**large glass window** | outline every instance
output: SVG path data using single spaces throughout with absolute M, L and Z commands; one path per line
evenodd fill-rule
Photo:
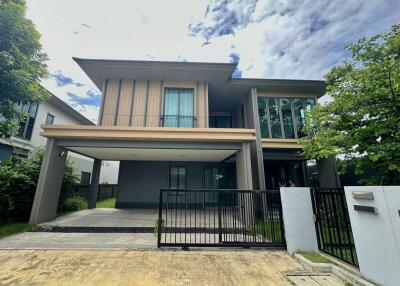
M 268 108 L 269 114 L 270 134 L 269 138 L 282 138 L 282 131 L 280 114 L 279 101 L 277 98 L 268 98 Z
M 262 97 L 258 97 L 258 105 L 261 134 L 262 138 L 286 138 L 291 139 L 304 137 L 306 134 L 304 130 L 305 126 L 305 116 L 307 111 L 310 111 L 315 102 L 313 98 L 284 98 Z
M 261 136 L 262 137 L 264 138 L 269 137 L 268 121 L 267 102 L 267 98 L 265 97 L 260 97 L 258 100 L 258 107 L 260 124 Z
M 164 101 L 163 127 L 194 127 L 194 90 L 189 88 L 165 88 Z
M 19 129 L 17 135 L 17 137 L 24 138 L 22 139 L 30 140 L 31 138 L 34 125 L 36 117 L 38 107 L 38 103 L 31 103 L 29 104 L 25 104 L 20 106 L 20 112 L 26 113 L 26 115 L 25 119 L 19 121 Z
M 288 138 L 291 139 L 295 138 L 294 124 L 293 121 L 291 105 L 291 100 L 289 99 L 280 99 L 282 118 L 284 134 L 284 138 Z

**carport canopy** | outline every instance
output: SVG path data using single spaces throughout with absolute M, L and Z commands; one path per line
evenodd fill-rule
M 40 134 L 48 139 L 36 191 L 30 219 L 31 223 L 39 223 L 51 220 L 55 218 L 66 158 L 68 150 L 94 159 L 91 187 L 88 198 L 89 209 L 95 207 L 96 199 L 96 192 L 98 185 L 102 160 L 175 161 L 190 161 L 221 162 L 233 156 L 236 157 L 238 188 L 245 189 L 252 189 L 250 150 L 250 144 L 256 138 L 254 129 L 225 128 L 181 128 L 147 127 L 90 126 L 77 125 L 52 125 L 42 127 L 44 131 Z

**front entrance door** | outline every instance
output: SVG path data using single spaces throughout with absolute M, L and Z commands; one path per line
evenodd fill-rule
M 204 176 L 205 180 L 204 184 L 204 188 L 213 190 L 218 189 L 235 189 L 235 170 L 233 167 L 219 166 L 211 166 L 209 167 L 205 167 L 205 172 Z M 218 203 L 218 194 L 215 192 L 207 193 L 206 200 L 207 203 Z
M 268 190 L 279 190 L 279 183 L 282 182 L 288 184 L 289 180 L 293 182 L 296 187 L 303 187 L 306 185 L 305 162 L 298 160 L 264 160 L 264 170 L 265 174 L 266 186 Z

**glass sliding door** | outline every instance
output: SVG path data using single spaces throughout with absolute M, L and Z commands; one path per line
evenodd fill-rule
M 172 189 L 186 189 L 186 175 L 187 171 L 185 166 L 171 166 L 170 168 L 169 181 L 169 188 Z M 178 192 L 175 194 L 185 194 L 182 192 Z
M 293 106 L 295 126 L 296 132 L 297 130 L 298 138 L 300 138 L 306 136 L 306 133 L 304 132 L 305 124 L 305 119 L 304 100 L 302 99 L 294 99 L 293 102 Z
M 194 105 L 193 100 L 193 89 L 180 89 L 179 92 L 179 122 L 178 127 L 194 127 L 193 116 L 193 109 Z
M 231 167 L 219 166 L 211 166 L 209 167 L 205 167 L 204 182 L 204 188 L 213 190 L 218 189 L 235 189 L 235 168 Z M 207 194 L 206 202 L 218 202 L 218 198 L 217 193 L 213 192 Z
M 294 126 L 293 121 L 291 104 L 291 100 L 289 99 L 280 99 L 281 106 L 281 110 L 283 126 L 284 134 L 284 138 L 292 139 L 295 138 Z
M 258 99 L 258 106 L 260 125 L 261 137 L 264 138 L 266 138 L 270 136 L 269 134 L 268 119 L 267 103 L 267 99 L 266 97 L 262 97 Z
M 212 190 L 219 189 L 218 174 L 218 167 L 206 167 L 205 170 L 205 177 L 204 175 L 205 181 L 205 189 L 210 189 Z M 218 202 L 218 198 L 217 193 L 213 192 L 211 193 L 207 193 L 206 202 L 214 202 L 214 203 Z
M 179 106 L 179 91 L 178 89 L 170 88 L 166 88 L 165 90 L 164 105 L 164 109 L 163 126 L 166 127 L 176 127 L 178 126 L 178 122 Z
M 270 120 L 271 132 L 270 137 L 273 138 L 283 138 L 282 133 L 281 122 L 280 113 L 279 102 L 277 98 L 268 98 L 268 108 Z
M 163 126 L 166 127 L 194 127 L 194 90 L 187 88 L 165 88 L 164 103 Z

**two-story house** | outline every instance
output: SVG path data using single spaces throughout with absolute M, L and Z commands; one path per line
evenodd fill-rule
M 0 138 L 0 162 L 8 159 L 11 155 L 15 155 L 24 158 L 28 157 L 34 154 L 39 148 L 43 148 L 46 144 L 46 138 L 40 136 L 41 129 L 41 125 L 51 125 L 55 124 L 70 125 L 94 125 L 94 123 L 85 117 L 56 96 L 52 94 L 47 101 L 24 104 L 19 106 L 19 111 L 27 114 L 25 119 L 18 121 L 19 128 L 17 134 L 9 138 Z M 85 184 L 90 183 L 93 161 L 92 159 L 72 152 L 69 153 L 69 158 L 80 177 L 80 183 Z
M 102 160 L 120 161 L 116 208 L 157 208 L 159 191 L 163 188 L 184 189 L 210 189 L 275 190 L 284 185 L 309 186 L 309 177 L 306 159 L 300 155 L 302 146 L 298 144 L 298 139 L 304 136 L 305 112 L 315 104 L 318 98 L 325 93 L 324 81 L 307 80 L 231 79 L 236 64 L 226 63 L 165 62 L 151 61 L 98 60 L 73 58 L 102 92 L 101 106 L 97 126 L 77 125 L 44 125 L 42 135 L 47 138 L 46 150 L 36 193 L 30 221 L 36 223 L 52 220 L 55 215 L 66 155 L 69 151 L 93 158 L 94 162 L 91 190 L 89 196 L 89 207 L 95 207 L 97 187 Z M 327 181 L 323 185 L 337 183 L 335 170 L 330 162 L 322 161 L 319 168 L 320 178 Z M 203 200 L 212 202 L 215 198 L 211 195 Z

